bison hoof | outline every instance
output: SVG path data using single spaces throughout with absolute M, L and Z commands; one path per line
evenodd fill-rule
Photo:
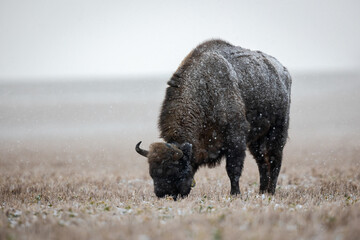
M 234 196 L 236 195 L 240 195 L 241 194 L 240 190 L 231 190 L 230 194 Z
M 268 189 L 266 190 L 259 190 L 259 194 L 266 194 L 275 195 L 275 190 Z

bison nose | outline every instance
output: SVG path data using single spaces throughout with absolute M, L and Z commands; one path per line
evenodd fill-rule
M 155 195 L 159 198 L 164 198 L 165 196 L 165 194 L 157 192 L 155 192 Z
M 166 193 L 165 195 L 165 192 L 156 187 L 155 187 L 154 191 L 156 196 L 159 198 L 161 198 L 165 197 Z

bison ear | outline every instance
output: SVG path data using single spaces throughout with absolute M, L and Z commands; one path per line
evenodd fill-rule
M 184 155 L 185 155 L 190 159 L 192 155 L 192 144 L 191 144 L 187 142 L 185 143 L 183 143 L 180 147 L 180 148 Z

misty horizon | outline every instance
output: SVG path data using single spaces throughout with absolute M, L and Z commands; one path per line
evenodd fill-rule
M 200 43 L 210 38 L 221 38 L 237 46 L 262 51 L 275 57 L 292 72 L 358 72 L 360 68 L 360 29 L 359 2 L 353 0 L 341 1 L 317 1 L 285 2 L 278 0 L 269 2 L 255 1 L 229 1 L 225 3 L 217 1 L 181 2 L 166 2 L 156 1 L 151 4 L 147 2 L 77 1 L 48 2 L 37 0 L 32 2 L 20 1 L 1 1 L 0 8 L 0 80 L 53 79 L 122 78 L 166 75 L 170 77 L 185 56 Z

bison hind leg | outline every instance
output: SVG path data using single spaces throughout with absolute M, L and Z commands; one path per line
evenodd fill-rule
M 270 177 L 270 165 L 268 159 L 266 146 L 265 137 L 263 137 L 253 142 L 249 145 L 249 149 L 251 153 L 255 159 L 257 163 L 260 177 L 260 192 L 261 194 L 267 192 L 269 187 Z
M 267 154 L 268 160 L 270 164 L 270 180 L 268 188 L 268 192 L 275 195 L 275 191 L 279 174 L 281 168 L 283 155 L 283 151 L 287 138 L 288 125 L 288 121 L 281 121 L 276 127 L 272 127 L 269 132 L 267 138 L 268 139 L 267 146 Z
M 260 177 L 260 193 L 264 193 L 267 192 L 271 194 L 275 194 L 275 192 L 278 176 L 281 168 L 283 152 L 283 149 L 286 142 L 287 134 L 287 129 L 286 125 L 281 125 L 281 124 L 276 127 L 271 127 L 268 133 L 264 136 L 255 141 L 250 143 L 249 148 L 250 152 L 254 157 L 257 163 L 259 171 Z

